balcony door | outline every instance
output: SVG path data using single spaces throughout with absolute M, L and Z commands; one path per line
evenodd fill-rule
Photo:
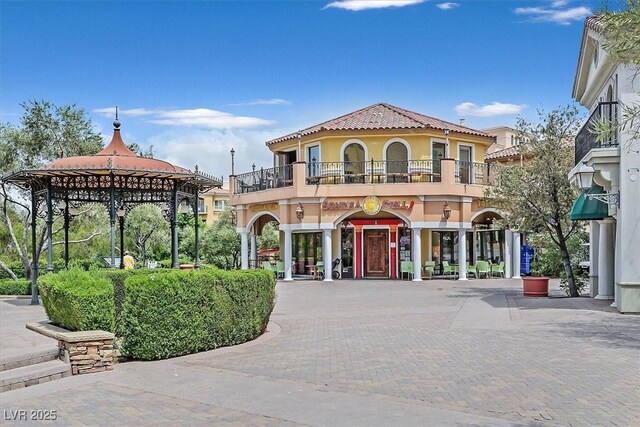
M 343 157 L 345 181 L 347 183 L 365 183 L 365 151 L 363 146 L 357 143 L 351 143 L 345 148 Z
M 433 142 L 432 147 L 433 177 L 434 181 L 439 182 L 441 178 L 441 160 L 446 157 L 446 144 L 442 142 Z
M 460 182 L 466 184 L 471 183 L 472 151 L 472 147 L 464 145 L 459 145 L 459 174 Z

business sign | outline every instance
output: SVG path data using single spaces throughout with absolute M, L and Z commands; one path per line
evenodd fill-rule
M 280 206 L 276 203 L 271 203 L 267 204 L 261 204 L 253 205 L 249 207 L 249 211 L 252 212 L 266 211 L 277 210 Z
M 322 202 L 322 210 L 346 210 L 361 209 L 369 215 L 376 215 L 381 209 L 390 210 L 404 210 L 411 211 L 414 205 L 414 200 L 394 200 L 382 199 L 382 200 L 375 196 L 367 196 L 362 202 L 357 200 L 353 201 L 332 201 L 326 200 Z

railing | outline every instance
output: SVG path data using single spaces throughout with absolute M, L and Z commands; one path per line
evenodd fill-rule
M 492 185 L 492 178 L 490 164 L 461 161 L 457 160 L 455 163 L 455 182 L 465 184 Z
M 597 141 L 595 133 L 593 131 L 593 126 L 597 121 L 602 120 L 612 123 L 614 126 L 618 121 L 618 113 L 617 102 L 601 102 L 578 133 L 575 139 L 575 163 L 576 165 L 588 154 L 591 149 L 598 148 L 609 147 L 618 145 L 618 134 L 616 129 L 607 140 Z
M 424 160 L 401 160 L 377 161 L 373 160 L 368 161 L 352 162 L 317 162 L 313 161 L 306 166 L 306 183 L 310 185 L 331 184 L 356 184 L 389 183 L 436 182 L 440 182 L 440 161 Z
M 242 174 L 236 176 L 236 181 L 235 194 L 248 193 L 270 189 L 288 187 L 293 186 L 293 164 L 278 167 L 265 169 L 255 170 L 251 172 Z

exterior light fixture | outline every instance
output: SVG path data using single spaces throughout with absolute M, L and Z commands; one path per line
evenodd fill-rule
M 445 220 L 445 221 L 449 219 L 451 215 L 451 209 L 449 206 L 448 201 L 445 201 L 443 208 L 443 216 Z
M 445 137 L 447 137 L 448 138 L 450 131 L 447 125 L 444 130 Z
M 231 225 L 236 226 L 237 224 L 237 212 L 234 210 L 236 209 L 231 209 L 230 212 L 230 219 Z
M 124 205 L 121 205 L 117 211 L 116 213 L 119 218 L 123 218 L 125 215 L 125 210 Z
M 295 211 L 296 217 L 299 219 L 297 220 L 302 220 L 304 217 L 304 210 L 301 204 L 302 203 L 298 203 L 298 206 Z
M 590 201 L 594 199 L 602 202 L 608 205 L 619 207 L 620 205 L 620 197 L 619 192 L 615 193 L 605 193 L 593 194 L 589 193 L 593 184 L 593 178 L 595 174 L 595 170 L 590 166 L 583 162 L 576 175 L 577 179 L 577 185 L 581 192 L 583 192 Z

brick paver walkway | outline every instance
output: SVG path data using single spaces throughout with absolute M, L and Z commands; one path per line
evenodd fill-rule
M 0 395 L 3 409 L 57 409 L 59 424 L 99 422 L 94 413 L 106 413 L 104 424 L 198 424 L 279 425 L 296 424 L 319 425 L 640 425 L 640 388 L 639 381 L 640 317 L 619 315 L 607 302 L 583 298 L 522 298 L 519 280 L 494 280 L 402 282 L 376 281 L 299 282 L 278 284 L 278 301 L 272 317 L 271 335 L 247 345 L 158 362 L 121 364 L 113 373 L 76 377 Z

